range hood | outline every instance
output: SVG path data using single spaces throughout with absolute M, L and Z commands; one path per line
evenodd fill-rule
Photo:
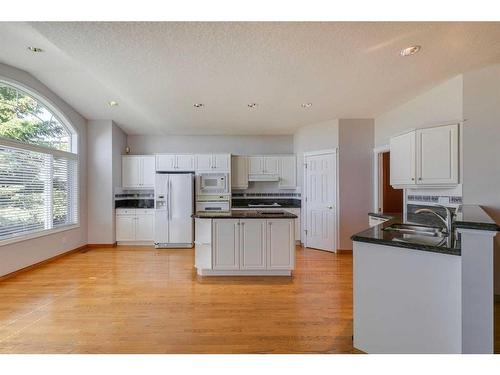
M 280 179 L 278 175 L 272 174 L 249 174 L 248 179 L 249 182 L 256 182 L 261 181 L 266 182 L 264 181 L 274 182 L 278 182 Z

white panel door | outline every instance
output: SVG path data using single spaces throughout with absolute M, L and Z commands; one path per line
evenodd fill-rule
M 173 171 L 175 170 L 176 162 L 176 155 L 172 154 L 162 154 L 160 155 L 156 155 L 156 170 L 159 171 Z
M 212 154 L 199 154 L 195 155 L 195 169 L 198 171 L 212 171 L 213 164 L 212 159 Z
M 236 270 L 240 268 L 239 261 L 239 220 L 235 219 L 213 219 L 213 269 L 226 270 Z
M 231 156 L 230 154 L 214 154 L 212 159 L 213 163 L 213 169 L 218 172 L 230 172 Z
M 265 174 L 275 175 L 279 175 L 279 169 L 280 157 L 268 156 L 267 156 L 263 158 L 264 169 L 263 172 Z
M 194 165 L 195 164 L 194 159 L 194 155 L 177 155 L 176 158 L 176 162 L 175 169 L 179 171 L 193 171 L 195 170 Z
M 262 174 L 264 169 L 264 166 L 263 157 L 257 156 L 249 156 L 248 158 L 248 162 L 249 174 Z
M 154 188 L 155 180 L 155 172 L 156 174 L 155 167 L 155 156 L 141 156 L 141 187 L 149 187 Z
M 416 162 L 415 157 L 415 132 L 414 131 L 397 136 L 390 139 L 390 182 L 392 186 L 403 185 L 412 185 L 416 183 L 415 180 Z
M 416 130 L 417 158 L 417 184 L 458 184 L 458 124 L 452 125 Z
M 134 214 L 132 215 L 116 215 L 116 241 L 135 241 L 135 235 L 136 215 Z
M 336 251 L 336 184 L 336 154 L 332 153 L 306 156 L 305 160 L 306 164 L 305 177 L 306 210 L 305 219 L 306 238 L 305 243 L 307 247 L 330 251 Z
M 189 244 L 193 242 L 193 220 L 192 216 L 193 212 L 193 174 L 173 174 L 169 175 L 168 196 L 169 230 L 169 243 Z
M 254 219 L 248 219 L 246 220 L 240 220 L 240 269 L 266 269 L 266 220 Z
M 293 220 L 279 219 L 273 220 L 268 218 L 267 223 L 267 269 L 293 269 L 295 261 L 295 248 L 294 225 Z
M 141 158 L 138 156 L 122 156 L 122 187 L 127 188 L 133 188 L 141 186 Z
M 246 156 L 231 156 L 231 187 L 235 189 L 248 189 L 248 161 Z
M 279 188 L 284 189 L 295 189 L 297 184 L 296 181 L 296 156 L 282 156 L 280 162 L 280 173 Z
M 136 241 L 154 241 L 154 214 L 153 213 L 149 214 L 136 214 L 135 238 Z

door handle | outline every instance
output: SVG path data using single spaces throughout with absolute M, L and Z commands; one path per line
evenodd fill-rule
M 330 205 L 326 207 L 329 209 L 333 209 L 333 206 Z

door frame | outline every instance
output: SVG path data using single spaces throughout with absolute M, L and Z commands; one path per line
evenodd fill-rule
M 340 219 L 339 215 L 340 211 L 339 192 L 339 165 L 338 148 L 334 148 L 330 149 L 324 149 L 322 150 L 303 152 L 303 167 L 302 190 L 302 205 L 304 208 L 301 212 L 302 219 L 301 222 L 301 233 L 303 234 L 304 242 L 304 247 L 308 248 L 307 244 L 308 238 L 306 230 L 308 225 L 307 220 L 307 190 L 306 175 L 307 171 L 306 164 L 306 160 L 308 156 L 326 155 L 330 154 L 335 156 L 335 188 L 336 192 L 335 197 L 335 222 L 336 222 L 334 246 L 333 252 L 337 254 L 338 246 L 338 238 L 340 231 Z
M 379 212 L 382 202 L 381 198 L 380 183 L 381 182 L 380 175 L 381 160 L 382 154 L 386 152 L 390 152 L 390 147 L 387 143 L 386 145 L 380 146 L 373 149 L 373 182 L 374 180 L 373 189 L 373 209 L 375 213 Z

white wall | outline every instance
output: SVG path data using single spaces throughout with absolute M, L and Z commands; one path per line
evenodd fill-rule
M 121 155 L 124 149 L 126 141 L 126 134 L 110 120 L 94 120 L 88 122 L 88 215 L 89 220 L 88 229 L 88 242 L 91 244 L 111 244 L 115 242 L 114 187 L 121 187 Z
M 373 166 L 374 119 L 339 119 L 339 151 L 338 155 L 339 161 L 339 206 L 340 210 L 339 219 L 339 237 L 338 248 L 344 250 L 352 250 L 352 242 L 350 236 L 367 228 L 367 214 L 372 210 Z
M 175 153 L 209 153 L 216 152 L 246 155 L 269 154 L 284 154 L 293 153 L 293 135 L 247 136 L 181 136 L 177 135 L 165 136 L 152 136 L 130 135 L 127 138 L 127 143 L 131 150 L 131 154 Z
M 463 199 L 465 204 L 481 204 L 495 221 L 500 225 L 500 65 L 495 65 L 464 74 L 464 116 L 467 120 L 464 126 L 463 153 Z M 495 250 L 495 294 L 500 294 L 500 235 L 497 235 Z
M 87 226 L 86 161 L 87 142 L 86 125 L 86 120 L 64 101 L 34 77 L 26 72 L 10 66 L 0 63 L 0 78 L 12 81 L 38 93 L 60 111 L 72 125 L 78 133 L 79 167 L 80 207 L 80 224 L 79 228 L 65 231 L 33 239 L 2 246 L 0 246 L 0 275 L 4 275 L 86 244 L 87 240 Z
M 375 118 L 375 147 L 381 146 L 389 144 L 389 138 L 392 136 L 410 129 L 423 127 L 463 119 L 463 76 L 459 75 L 437 86 L 407 102 Z

